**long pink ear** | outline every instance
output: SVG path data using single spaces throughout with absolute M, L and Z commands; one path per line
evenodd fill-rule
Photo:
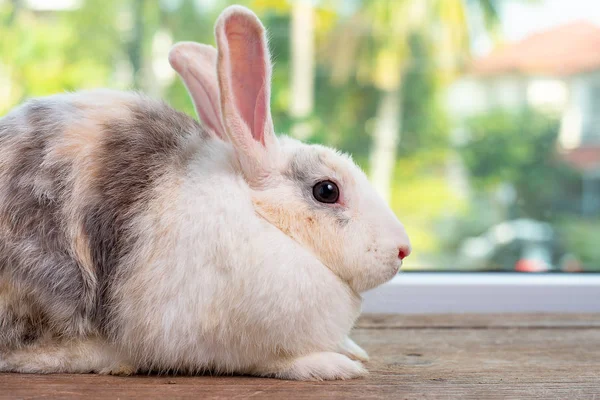
M 222 139 L 226 139 L 226 134 L 223 125 L 219 96 L 217 72 L 217 50 L 211 46 L 192 42 L 179 42 L 173 46 L 169 53 L 169 61 L 172 67 L 181 77 L 193 101 L 198 116 L 209 130 Z
M 221 107 L 224 125 L 232 143 L 236 149 L 238 156 L 247 175 L 268 175 L 277 152 L 277 141 L 274 131 L 270 109 L 271 65 L 265 29 L 257 16 L 245 7 L 237 6 L 230 6 L 221 14 L 215 26 L 215 33 L 218 49 L 217 71 L 219 80 Z

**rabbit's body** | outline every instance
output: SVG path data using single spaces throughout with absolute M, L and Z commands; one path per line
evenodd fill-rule
M 349 158 L 323 146 L 309 145 L 274 134 L 269 108 L 270 64 L 263 26 L 249 10 L 234 6 L 223 13 L 215 28 L 220 53 L 208 46 L 185 42 L 172 49 L 169 60 L 188 88 L 203 125 L 159 102 L 137 94 L 102 90 L 59 95 L 33 100 L 0 119 L 0 371 L 39 372 L 90 372 L 128 374 L 138 371 L 233 372 L 294 379 L 341 379 L 361 376 L 366 372 L 358 360 L 366 360 L 367 354 L 347 336 L 360 311 L 360 293 L 393 278 L 410 248 L 404 228 L 370 185 L 364 174 Z
M 266 365 L 281 354 L 301 354 L 326 346 L 333 350 L 351 328 L 360 308 L 360 299 L 329 270 L 289 237 L 255 214 L 250 190 L 244 181 L 229 144 L 208 135 L 194 120 L 156 101 L 128 93 L 95 91 L 37 99 L 0 120 L 0 158 L 5 162 L 0 177 L 2 197 L 0 271 L 5 290 L 1 291 L 3 350 L 10 351 L 26 345 L 56 347 L 57 341 L 77 341 L 76 346 L 106 346 L 112 342 L 125 349 L 120 356 L 142 369 L 164 369 L 196 370 L 209 367 L 221 371 L 250 371 L 262 363 Z M 77 362 L 78 373 L 111 367 L 95 359 L 88 364 Z M 24 369 L 42 372 L 57 371 L 53 365 L 37 368 L 27 364 Z M 58 370 L 73 372 L 73 365 L 64 361 Z

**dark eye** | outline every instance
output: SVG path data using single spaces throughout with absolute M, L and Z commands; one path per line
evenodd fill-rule
M 316 200 L 323 203 L 335 203 L 339 198 L 339 190 L 336 184 L 330 181 L 326 180 L 318 183 L 313 187 L 313 195 Z

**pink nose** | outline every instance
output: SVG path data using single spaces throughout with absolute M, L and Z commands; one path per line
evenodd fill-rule
M 402 260 L 410 255 L 411 251 L 410 247 L 406 246 L 400 246 L 399 248 L 398 257 Z

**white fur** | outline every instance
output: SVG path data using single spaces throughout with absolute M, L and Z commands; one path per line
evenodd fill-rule
M 402 262 L 398 255 L 400 247 L 410 252 L 410 241 L 403 226 L 374 189 L 361 169 L 348 157 L 324 146 L 304 144 L 296 140 L 281 136 L 281 159 L 280 171 L 270 174 L 270 185 L 256 189 L 253 194 L 256 208 L 261 215 L 312 252 L 322 262 L 357 292 L 362 292 L 375 287 L 392 278 L 398 271 Z M 285 177 L 283 171 L 289 168 L 289 161 L 295 157 L 301 165 L 302 170 L 311 174 L 314 181 L 331 179 L 337 182 L 340 189 L 343 204 L 331 205 L 328 210 L 315 208 L 305 197 L 306 188 L 300 187 L 298 183 Z M 336 212 L 347 218 L 347 224 L 339 224 L 336 218 Z M 307 226 L 307 221 L 313 221 L 312 226 Z
M 334 351 L 345 338 L 359 313 L 360 298 L 340 279 L 306 250 L 272 225 L 255 214 L 247 185 L 235 167 L 232 149 L 228 144 L 213 140 L 203 153 L 190 165 L 189 178 L 168 189 L 178 194 L 174 202 L 171 194 L 158 199 L 157 207 L 164 211 L 158 216 L 152 210 L 138 222 L 140 231 L 155 232 L 136 256 L 144 254 L 148 262 L 140 262 L 139 258 L 127 268 L 128 274 L 115 296 L 119 301 L 118 311 L 113 317 L 120 321 L 121 329 L 117 341 L 141 368 L 200 370 L 209 367 L 217 371 L 274 374 L 298 357 L 315 352 Z

